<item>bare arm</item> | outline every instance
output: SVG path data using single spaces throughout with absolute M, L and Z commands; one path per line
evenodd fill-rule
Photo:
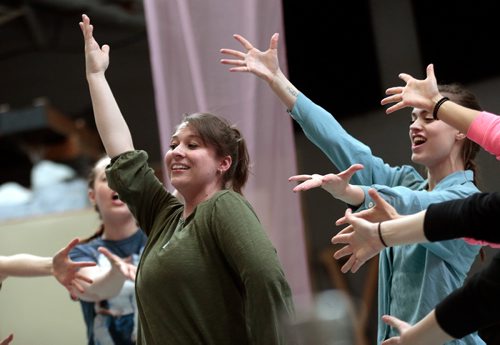
M 242 36 L 236 34 L 232 36 L 240 43 L 247 52 L 230 49 L 220 49 L 221 53 L 234 57 L 236 59 L 221 59 L 221 63 L 234 66 L 229 70 L 232 72 L 249 72 L 266 81 L 274 92 L 288 109 L 291 110 L 296 102 L 299 91 L 285 76 L 279 68 L 278 53 L 277 49 L 278 47 L 279 34 L 275 33 L 271 38 L 268 50 L 263 52 L 254 47 L 249 41 Z
M 72 293 L 79 298 L 83 300 L 93 302 L 111 298 L 119 294 L 126 279 L 135 280 L 136 267 L 110 252 L 105 248 L 100 247 L 99 251 L 107 257 L 111 264 L 111 269 L 104 269 L 98 266 L 86 268 L 81 270 L 82 275 L 92 280 L 94 282 L 90 284 L 89 283 L 83 284 L 83 291 L 72 290 Z
M 60 250 L 52 257 L 42 257 L 29 254 L 18 254 L 10 256 L 6 256 L 0 257 L 0 281 L 10 276 L 24 277 L 47 276 L 52 275 L 65 287 L 69 290 L 73 287 L 81 290 L 81 283 L 86 282 L 92 282 L 88 278 L 81 275 L 79 270 L 85 267 L 95 266 L 95 262 L 75 262 L 69 259 L 69 253 L 80 240 L 74 239 L 65 247 Z
M 108 83 L 105 77 L 105 72 L 109 64 L 109 51 L 110 49 L 108 45 L 99 46 L 93 36 L 93 27 L 90 23 L 90 19 L 86 15 L 82 15 L 82 20 L 79 24 L 84 37 L 85 45 L 86 74 L 93 106 L 94 115 L 98 131 L 107 153 L 110 157 L 114 157 L 124 152 L 129 151 L 134 149 L 133 143 L 130 131 L 124 119 Z
M 42 257 L 29 254 L 17 254 L 10 256 L 0 256 L 0 275 L 4 277 L 10 276 L 23 277 L 31 277 L 52 275 L 52 257 Z
M 436 104 L 443 96 L 439 93 L 433 65 L 429 64 L 426 71 L 427 75 L 426 79 L 422 80 L 416 79 L 410 75 L 402 73 L 398 77 L 407 83 L 404 87 L 391 87 L 386 90 L 387 97 L 380 102 L 383 105 L 395 103 L 385 111 L 389 114 L 401 109 L 408 107 L 414 107 L 427 110 L 428 112 L 432 113 Z M 438 113 L 438 118 L 459 130 L 462 133 L 466 134 L 472 122 L 481 112 L 464 107 L 451 101 L 447 101 L 440 106 Z

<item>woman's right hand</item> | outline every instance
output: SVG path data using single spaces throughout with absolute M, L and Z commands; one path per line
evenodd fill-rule
M 428 112 L 432 112 L 437 101 L 442 98 L 439 91 L 433 65 L 429 64 L 426 70 L 426 79 L 420 80 L 416 79 L 410 75 L 403 73 L 399 74 L 399 78 L 406 82 L 406 86 L 392 87 L 387 89 L 386 92 L 387 97 L 381 100 L 381 104 L 384 105 L 392 103 L 396 103 L 386 110 L 387 115 L 388 114 L 407 107 L 413 107 L 427 110 Z
M 275 33 L 271 38 L 268 50 L 263 52 L 254 47 L 249 41 L 242 36 L 237 34 L 232 36 L 239 42 L 240 42 L 246 52 L 225 48 L 220 50 L 221 53 L 235 57 L 235 59 L 221 59 L 220 63 L 235 66 L 230 68 L 230 71 L 235 72 L 249 72 L 270 83 L 271 83 L 280 72 L 277 49 L 278 45 L 279 34 Z
M 90 24 L 90 20 L 87 15 L 83 14 L 82 16 L 82 20 L 79 24 L 83 34 L 85 47 L 86 73 L 88 77 L 92 75 L 100 74 L 104 74 L 109 65 L 109 53 L 110 47 L 107 45 L 103 45 L 101 48 L 93 36 L 93 25 Z

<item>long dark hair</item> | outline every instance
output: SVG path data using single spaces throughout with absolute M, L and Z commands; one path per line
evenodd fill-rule
M 231 188 L 236 192 L 242 194 L 242 190 L 248 179 L 250 159 L 245 141 L 240 132 L 236 127 L 230 125 L 226 119 L 209 113 L 194 113 L 184 115 L 183 123 L 185 123 L 200 136 L 204 143 L 214 147 L 218 157 L 231 156 L 232 160 L 231 167 L 224 173 L 223 178 L 224 188 Z

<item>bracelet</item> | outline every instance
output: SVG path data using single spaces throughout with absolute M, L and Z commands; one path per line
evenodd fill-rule
M 382 221 L 378 223 L 378 233 L 380 240 L 384 247 L 388 247 L 388 246 L 384 240 L 382 236 L 381 229 L 381 227 Z
M 442 97 L 436 104 L 434 107 L 433 112 L 433 119 L 435 120 L 439 120 L 437 116 L 439 109 L 443 103 L 449 100 L 449 98 L 447 97 Z

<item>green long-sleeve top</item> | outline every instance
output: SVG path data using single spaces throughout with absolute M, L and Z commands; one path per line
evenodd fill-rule
M 136 292 L 139 320 L 138 345 L 189 344 L 284 344 L 285 340 L 281 319 L 289 317 L 293 311 L 291 292 L 278 259 L 275 249 L 268 238 L 251 206 L 241 195 L 229 190 L 223 190 L 198 205 L 188 219 L 182 220 L 183 205 L 165 189 L 147 163 L 147 154 L 143 151 L 131 151 L 116 157 L 106 171 L 110 187 L 115 190 L 126 203 L 148 236 L 148 241 L 138 267 L 136 282 Z

